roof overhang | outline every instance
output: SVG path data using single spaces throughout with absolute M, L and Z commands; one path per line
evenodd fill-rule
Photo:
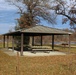
M 30 28 L 17 31 L 6 33 L 2 35 L 13 36 L 18 36 L 22 34 L 22 33 L 27 36 L 32 36 L 45 35 L 71 35 L 72 33 L 71 32 L 67 32 L 60 29 L 50 28 L 51 27 L 41 26 L 38 25 Z

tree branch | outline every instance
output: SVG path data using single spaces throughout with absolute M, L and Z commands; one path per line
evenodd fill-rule
M 66 17 L 74 23 L 76 24 L 76 20 L 72 19 L 69 15 L 67 15 L 64 13 L 60 13 L 56 12 L 56 14 L 65 16 Z

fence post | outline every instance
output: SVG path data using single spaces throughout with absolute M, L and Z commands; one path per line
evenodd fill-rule
M 17 62 L 16 71 L 16 75 L 20 75 L 19 64 L 19 52 L 17 52 Z

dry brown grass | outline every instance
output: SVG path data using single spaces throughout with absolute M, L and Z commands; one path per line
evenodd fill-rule
M 21 57 L 17 58 L 16 56 L 9 56 L 5 54 L 1 51 L 0 52 L 0 75 L 17 75 L 17 69 L 16 70 L 18 64 L 19 66 L 19 74 L 18 75 L 76 75 L 76 55 L 67 55 L 63 56 L 65 55 L 61 56 L 52 56 L 38 57 Z M 17 60 L 18 58 L 19 60 L 20 61 Z M 19 65 L 18 63 L 19 61 Z

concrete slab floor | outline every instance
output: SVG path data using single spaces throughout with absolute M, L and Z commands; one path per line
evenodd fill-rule
M 42 52 L 38 51 L 37 52 L 35 51 L 36 52 L 32 51 L 34 52 L 30 51 L 24 51 L 23 54 L 23 56 L 32 56 L 30 57 L 35 56 L 46 56 L 59 55 L 66 55 L 67 53 L 56 51 L 40 51 Z M 19 56 L 20 54 L 20 52 L 18 51 L 14 50 L 13 52 L 12 49 L 7 49 L 9 50 L 5 49 L 3 50 L 2 51 L 10 56 L 17 56 L 17 52 L 19 52 Z

